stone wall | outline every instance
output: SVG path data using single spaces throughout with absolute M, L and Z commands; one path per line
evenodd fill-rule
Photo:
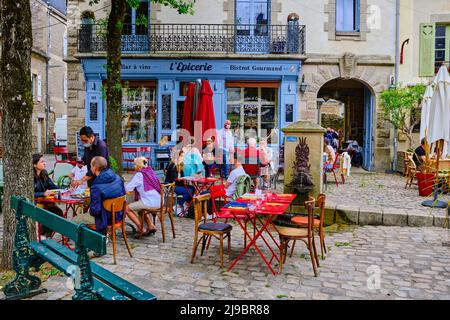
M 68 0 L 68 58 L 66 59 L 68 72 L 68 115 L 68 127 L 67 131 L 68 139 L 68 146 L 69 150 L 76 150 L 76 132 L 85 125 L 85 83 L 84 74 L 79 60 L 73 57 L 77 52 L 77 29 L 80 22 L 81 13 L 83 9 L 90 9 L 85 2 L 84 5 L 79 5 L 79 0 Z

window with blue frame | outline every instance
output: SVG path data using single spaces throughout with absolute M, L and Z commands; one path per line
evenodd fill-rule
M 149 22 L 150 12 L 149 0 L 141 0 L 138 8 L 132 8 L 127 2 L 126 7 L 126 11 L 124 21 L 123 35 L 147 35 L 148 31 L 148 25 L 142 23 L 143 17 L 145 17 Z
M 336 32 L 360 32 L 360 0 L 336 0 Z
M 269 8 L 270 0 L 236 0 L 235 4 L 236 12 L 236 25 L 238 25 L 237 30 L 238 35 L 246 35 L 250 36 L 257 35 L 267 35 L 269 22 Z

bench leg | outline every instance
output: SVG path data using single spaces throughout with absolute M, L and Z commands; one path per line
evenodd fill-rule
M 21 203 L 20 201 L 16 216 L 17 222 L 17 227 L 15 237 L 15 247 L 13 253 L 13 268 L 16 273 L 15 278 L 5 285 L 4 292 L 6 299 L 21 299 L 33 296 L 47 291 L 45 289 L 39 289 L 42 281 L 37 277 L 29 274 L 29 269 L 32 267 L 37 268 L 44 262 L 36 256 L 29 247 L 29 240 L 28 227 L 26 221 L 26 217 L 22 214 Z

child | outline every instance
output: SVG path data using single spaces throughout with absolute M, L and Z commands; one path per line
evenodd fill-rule
M 87 166 L 84 165 L 84 161 L 81 158 L 77 158 L 77 163 L 72 170 L 71 174 L 69 174 L 69 177 L 73 180 L 81 180 L 87 173 Z M 87 182 L 85 182 L 79 186 L 77 190 L 81 193 L 87 188 Z

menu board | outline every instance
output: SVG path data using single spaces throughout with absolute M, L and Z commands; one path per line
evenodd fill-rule
M 163 94 L 162 97 L 162 130 L 170 130 L 171 128 L 171 101 L 172 96 L 169 94 Z

